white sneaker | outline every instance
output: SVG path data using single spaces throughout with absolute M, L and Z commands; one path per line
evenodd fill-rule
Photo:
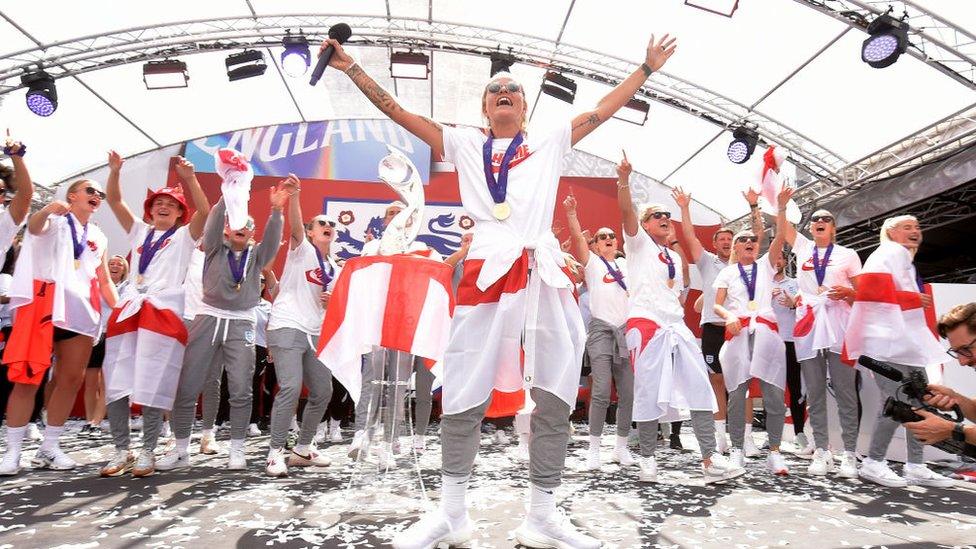
M 143 448 L 139 454 L 134 466 L 132 468 L 132 476 L 139 478 L 153 475 L 155 471 L 155 457 L 152 451 Z
M 326 456 L 320 453 L 314 446 L 309 446 L 308 455 L 301 455 L 293 450 L 288 457 L 288 466 L 305 467 L 313 466 L 318 467 L 326 467 L 331 464 L 331 460 Z
M 78 466 L 77 462 L 68 456 L 58 447 L 52 449 L 38 450 L 31 462 L 32 467 L 38 469 L 45 468 L 55 470 L 69 470 Z
M 365 431 L 357 431 L 354 436 L 347 453 L 350 458 L 354 460 L 358 459 L 360 453 L 366 442 L 366 435 Z
M 131 470 L 134 459 L 133 454 L 127 449 L 122 450 L 117 450 L 113 457 L 107 464 L 100 469 L 99 473 L 101 477 L 112 477 L 124 475 L 127 471 Z
M 388 446 L 386 442 L 381 444 L 377 445 L 377 449 L 376 454 L 378 466 L 381 471 L 396 469 L 398 465 L 395 458 L 395 453 Z
M 616 445 L 611 456 L 611 461 L 619 463 L 622 466 L 631 466 L 635 464 L 635 460 L 628 447 Z
M 313 438 L 312 443 L 318 445 L 323 444 L 328 441 L 329 435 L 328 424 L 325 422 L 321 422 L 317 428 L 316 433 Z
M 743 451 L 738 448 L 732 448 L 729 452 L 729 456 L 728 460 L 731 466 L 735 468 L 744 468 L 745 463 L 744 460 Z
M 26 437 L 29 441 L 40 442 L 43 440 L 43 434 L 41 430 L 36 423 L 31 422 L 27 424 Z
M 864 479 L 884 486 L 893 487 L 905 487 L 908 483 L 905 479 L 897 475 L 888 465 L 884 460 L 878 461 L 868 458 L 863 460 L 859 473 L 860 477 Z
M 808 468 L 808 474 L 816 476 L 824 476 L 828 473 L 834 471 L 835 466 L 832 453 L 828 450 L 817 448 L 814 453 L 812 460 Z
M 276 477 L 284 477 L 288 475 L 288 470 L 286 461 L 284 448 L 272 448 L 269 452 L 267 459 L 266 470 L 267 476 Z
M 858 478 L 858 465 L 856 455 L 852 452 L 846 451 L 842 456 L 838 472 L 838 476 L 844 478 L 849 478 L 854 479 Z
M 767 457 L 766 463 L 766 467 L 769 472 L 775 475 L 781 476 L 785 476 L 789 474 L 789 470 L 787 466 L 784 458 L 780 452 L 774 451 L 770 451 Z
M 756 446 L 755 441 L 751 433 L 746 433 L 744 437 L 744 441 L 742 450 L 745 457 L 755 457 L 759 455 L 761 450 Z
M 710 457 L 708 466 L 702 463 L 702 471 L 704 478 L 705 484 L 733 479 L 746 473 L 745 469 L 732 464 L 729 460 L 720 454 L 716 453 Z
M 816 449 L 812 440 L 809 440 L 805 433 L 800 433 L 796 438 L 794 442 L 796 449 L 794 455 L 803 458 L 808 459 L 812 456 Z
M 516 457 L 519 461 L 523 461 L 525 462 L 529 461 L 530 455 L 528 441 L 528 437 L 519 436 L 519 445 L 516 450 Z
M 143 428 L 143 420 L 141 416 L 139 416 L 134 418 L 130 419 L 130 431 L 141 431 Z
M 587 458 L 584 467 L 585 470 L 599 470 L 601 466 L 600 449 L 598 446 L 590 446 L 587 453 Z
M 603 545 L 600 541 L 578 530 L 560 508 L 543 518 L 533 518 L 530 514 L 515 531 L 515 537 L 518 542 L 526 547 L 537 548 L 597 549 Z
M 247 467 L 246 457 L 243 449 L 230 448 L 229 453 L 227 470 L 245 470 Z
M 183 469 L 190 467 L 189 453 L 181 453 L 175 449 L 167 452 L 167 453 L 156 462 L 155 467 L 158 470 L 163 471 Z
M 256 423 L 250 423 L 248 427 L 247 436 L 261 436 L 262 432 L 261 431 Z
M 341 425 L 339 421 L 329 421 L 329 441 L 333 443 L 338 443 L 342 442 Z
M 391 542 L 394 549 L 425 549 L 437 547 L 445 544 L 451 546 L 466 546 L 472 536 L 471 522 L 466 512 L 461 518 L 452 520 L 439 508 L 426 513 L 416 522 L 408 528 L 395 536 Z
M 206 455 L 217 455 L 223 453 L 223 449 L 220 444 L 216 440 L 213 432 L 201 437 L 199 444 L 200 453 Z
M 18 474 L 21 468 L 20 463 L 20 454 L 17 452 L 12 452 L 8 451 L 4 455 L 2 460 L 0 460 L 0 476 L 12 476 Z
M 426 437 L 423 435 L 414 435 L 413 440 L 412 446 L 414 450 L 421 451 L 425 450 L 426 442 Z
M 160 438 L 169 438 L 172 434 L 170 423 L 168 421 L 164 421 L 160 433 Z
M 501 428 L 495 431 L 493 436 L 494 442 L 501 445 L 506 445 L 510 443 L 510 440 L 507 434 Z
M 730 450 L 730 446 L 728 441 L 727 434 L 724 432 L 716 430 L 715 432 L 716 442 L 716 452 L 720 454 L 725 454 Z
M 641 482 L 657 482 L 657 469 L 655 457 L 651 456 L 649 457 L 641 457 L 638 462 L 640 469 L 638 479 Z
M 951 487 L 955 484 L 954 480 L 933 471 L 923 464 L 916 464 L 908 463 L 904 466 L 903 473 L 903 479 L 910 485 L 916 485 L 945 488 Z

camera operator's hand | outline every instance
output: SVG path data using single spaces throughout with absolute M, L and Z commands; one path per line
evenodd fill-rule
M 915 412 L 925 418 L 921 421 L 904 423 L 903 425 L 923 444 L 934 444 L 951 438 L 953 429 L 955 424 L 932 413 L 924 410 L 919 409 Z
M 929 394 L 924 397 L 924 402 L 929 405 L 944 411 L 950 411 L 955 406 L 959 404 L 960 396 L 957 392 L 950 388 L 943 386 L 934 384 L 930 384 L 928 387 Z

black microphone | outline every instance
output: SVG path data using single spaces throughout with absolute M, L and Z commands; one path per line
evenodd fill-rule
M 861 355 L 858 360 L 858 363 L 863 366 L 884 377 L 896 382 L 902 382 L 904 379 L 903 373 L 899 370 L 886 363 L 877 360 L 865 355 Z
M 335 50 L 334 46 L 330 45 L 321 52 L 318 58 L 317 63 L 311 75 L 310 81 L 310 85 L 314 86 L 319 81 Z M 335 40 L 340 44 L 344 44 L 352 34 L 351 29 L 348 24 L 342 23 L 338 23 L 329 28 L 328 37 Z

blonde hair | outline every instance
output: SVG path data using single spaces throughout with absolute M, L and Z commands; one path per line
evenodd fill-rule
M 826 209 L 821 209 L 814 211 L 811 215 L 811 220 L 808 224 L 808 229 L 811 233 L 811 236 L 813 236 L 811 227 L 813 222 L 812 219 L 813 216 L 822 215 L 826 214 L 833 218 L 833 222 L 831 223 L 832 229 L 830 239 L 832 243 L 836 243 L 836 235 L 837 229 L 836 222 L 836 218 L 833 213 Z
M 129 265 L 127 260 L 123 256 L 119 255 L 112 255 L 107 262 L 108 263 L 112 262 L 113 260 L 117 260 L 121 262 L 123 267 L 123 273 L 121 277 L 121 280 L 125 281 L 128 277 L 129 271 Z
M 660 212 L 664 212 L 668 211 L 664 205 L 659 203 L 647 203 L 641 207 L 640 223 L 646 223 L 651 217 L 653 213 Z
M 730 253 L 728 264 L 731 265 L 738 263 L 737 255 L 735 249 L 735 244 L 738 239 L 743 236 L 756 236 L 754 232 L 748 229 L 743 229 L 733 235 L 733 243 L 731 248 Z
M 892 241 L 888 233 L 892 229 L 901 223 L 908 221 L 913 221 L 918 222 L 917 217 L 910 215 L 902 215 L 889 218 L 887 218 L 883 223 L 880 230 L 879 235 L 880 242 L 890 242 Z

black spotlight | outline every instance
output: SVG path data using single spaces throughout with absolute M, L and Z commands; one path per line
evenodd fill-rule
M 286 34 L 282 41 L 282 45 L 284 49 L 280 56 L 281 64 L 282 68 L 287 75 L 291 77 L 299 77 L 305 75 L 310 65 L 311 55 L 308 40 L 300 30 L 298 35 L 292 35 L 290 30 L 286 30 Z
M 748 161 L 755 149 L 758 139 L 758 135 L 755 130 L 745 127 L 738 127 L 733 130 L 733 141 L 728 145 L 727 155 L 730 161 L 737 164 L 742 164 Z
M 253 77 L 263 75 L 267 68 L 263 53 L 258 50 L 245 50 L 245 51 L 228 56 L 225 61 L 228 77 L 230 82 Z
M 55 112 L 58 105 L 56 88 L 54 80 L 49 74 L 42 70 L 23 74 L 21 81 L 23 85 L 27 86 L 26 103 L 30 111 L 39 116 L 45 117 L 49 116 Z
M 903 20 L 899 20 L 886 14 L 878 17 L 871 22 L 866 29 L 870 36 L 862 43 L 862 61 L 874 68 L 882 68 L 887 67 L 895 63 L 901 54 L 906 52 L 909 43 L 908 38 L 908 24 Z
M 544 76 L 543 82 L 541 86 L 541 91 L 547 95 L 551 96 L 571 104 L 574 102 L 577 86 L 575 81 L 561 74 L 551 71 L 547 71 Z
M 490 77 L 500 72 L 510 72 L 510 68 L 516 61 L 515 57 L 510 53 L 505 53 L 498 51 L 491 53 L 490 60 L 491 60 Z

